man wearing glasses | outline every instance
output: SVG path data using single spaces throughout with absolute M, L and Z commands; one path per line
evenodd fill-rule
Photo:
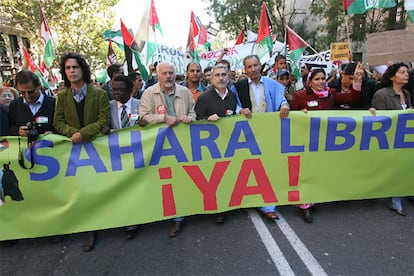
M 16 87 L 21 96 L 11 102 L 9 108 L 9 134 L 16 136 L 27 136 L 28 130 L 27 123 L 34 122 L 39 126 L 39 133 L 43 134 L 44 133 L 54 132 L 55 130 L 53 126 L 53 119 L 55 107 L 55 98 L 44 95 L 40 89 L 41 84 L 39 78 L 32 71 L 21 71 L 16 74 L 15 81 Z

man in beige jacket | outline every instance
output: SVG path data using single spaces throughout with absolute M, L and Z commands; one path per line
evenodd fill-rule
M 164 123 L 172 127 L 182 122 L 183 123 L 188 124 L 195 120 L 196 116 L 194 109 L 194 101 L 193 96 L 190 90 L 184 86 L 175 83 L 176 73 L 173 65 L 168 62 L 162 62 L 157 65 L 156 74 L 158 83 L 146 89 L 142 95 L 140 107 L 139 111 L 140 119 L 150 123 L 148 124 Z M 169 229 L 169 237 L 175 237 L 180 233 L 184 217 L 179 217 L 174 219 L 173 223 Z
M 181 122 L 186 123 L 191 123 L 192 120 L 195 120 L 194 101 L 191 93 L 189 89 L 181 85 L 175 83 L 175 79 L 176 75 L 174 67 L 170 62 L 162 62 L 157 67 L 156 73 L 158 81 L 158 83 L 146 89 L 143 94 L 141 101 L 140 110 L 139 114 L 141 119 L 146 121 L 151 124 L 160 123 L 164 122 L 170 126 L 174 126 Z

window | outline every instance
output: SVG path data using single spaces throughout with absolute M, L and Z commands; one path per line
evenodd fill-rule
M 11 48 L 14 62 L 15 64 L 19 64 L 20 58 L 20 54 L 18 42 L 17 37 L 16 35 L 9 35 L 10 43 Z
M 24 47 L 28 50 L 32 47 L 31 46 L 29 39 L 25 37 L 22 37 L 22 42 Z
M 6 45 L 2 35 L 4 34 L 0 33 L 0 63 L 5 64 L 9 64 L 10 62 L 8 57 Z

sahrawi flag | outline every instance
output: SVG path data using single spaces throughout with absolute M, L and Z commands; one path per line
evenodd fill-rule
M 162 31 L 158 16 L 156 10 L 155 3 L 154 5 L 154 0 L 151 0 L 150 15 L 149 21 L 150 19 L 149 25 L 153 32 L 155 32 L 157 29 L 162 36 Z
M 191 62 L 200 62 L 200 58 L 198 52 L 195 32 L 193 24 L 190 24 L 189 37 L 189 49 L 191 60 Z
M 27 51 L 25 47 L 23 47 L 23 54 L 27 64 L 30 70 L 37 75 L 41 82 L 41 85 L 45 88 L 51 89 L 48 83 L 45 78 L 45 71 L 42 71 L 39 67 L 39 66 L 34 63 L 30 55 Z
M 53 46 L 53 42 L 51 34 L 43 9 L 41 5 L 41 1 L 39 0 L 39 6 L 41 18 L 41 36 L 43 40 L 44 43 L 43 56 L 42 60 L 45 66 L 48 68 L 51 66 L 55 58 L 55 52 Z
M 204 50 L 207 51 L 211 50 L 211 44 L 208 40 L 208 35 L 207 31 L 201 22 L 201 21 L 197 15 L 192 11 L 191 14 L 191 21 L 190 23 L 193 29 L 193 34 L 194 40 L 196 43 L 196 47 L 199 47 Z
M 158 39 L 163 36 L 162 30 L 154 2 L 154 0 L 151 0 L 151 3 L 149 13 L 149 21 L 148 40 L 145 47 L 144 48 L 144 53 L 146 53 L 146 60 L 148 64 L 150 60 L 151 60 L 156 53 L 157 52 L 158 44 Z
M 256 53 L 259 57 L 262 64 L 268 61 L 271 56 L 272 51 L 273 47 L 272 39 L 271 26 L 270 20 L 268 15 L 266 6 L 265 2 L 262 3 L 260 21 L 259 26 L 258 33 L 256 41 Z
M 404 5 L 411 23 L 414 23 L 414 0 L 405 0 L 405 4 Z
M 299 80 L 301 76 L 300 73 L 300 69 L 298 63 L 303 54 L 304 50 L 310 45 L 306 42 L 295 32 L 288 26 L 286 26 L 286 42 L 289 46 L 289 57 L 292 63 L 291 64 L 291 68 L 292 72 L 297 78 Z
M 121 20 L 120 19 L 121 25 L 121 32 L 123 40 L 123 44 L 122 46 L 124 50 L 125 54 L 125 59 L 127 63 L 128 69 L 128 73 L 134 72 L 133 57 L 137 65 L 143 79 L 146 81 L 148 78 L 148 73 L 144 65 L 142 64 L 139 51 L 133 36 Z
M 391 8 L 396 6 L 396 4 L 394 0 L 343 0 L 344 4 L 345 13 L 348 15 L 355 14 L 361 14 L 368 10 L 375 8 Z M 413 0 L 411 0 L 406 0 L 406 2 L 409 2 Z

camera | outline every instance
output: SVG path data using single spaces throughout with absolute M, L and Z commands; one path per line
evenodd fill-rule
M 20 135 L 18 138 L 19 148 L 18 157 L 18 161 L 20 166 L 25 169 L 32 169 L 34 166 L 33 151 L 32 147 L 37 140 L 38 140 L 40 132 L 39 127 L 40 129 L 40 125 L 36 122 L 35 121 L 33 122 L 28 122 L 26 123 L 27 137 L 27 147 L 30 152 L 30 155 L 31 167 L 26 167 L 24 163 L 23 152 L 23 151 L 20 145 Z
M 39 130 L 39 125 L 35 122 L 27 122 L 26 127 L 27 127 L 27 131 L 28 143 L 32 143 L 36 141 L 38 138 L 40 133 Z

